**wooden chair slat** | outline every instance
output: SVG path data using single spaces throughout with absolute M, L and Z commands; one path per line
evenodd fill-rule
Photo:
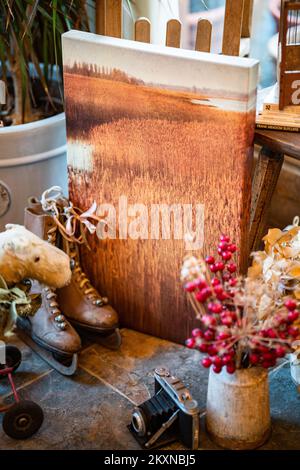
M 122 0 L 106 0 L 106 13 L 105 30 L 106 28 L 105 35 L 118 38 L 122 38 Z
M 210 52 L 211 48 L 211 43 L 212 25 L 209 20 L 205 19 L 200 19 L 198 22 L 197 29 L 195 46 L 195 50 L 197 51 L 206 52 Z
M 166 39 L 166 46 L 171 47 L 180 48 L 181 36 L 181 22 L 176 19 L 172 19 L 167 22 Z
M 135 23 L 135 41 L 143 42 L 144 43 L 150 43 L 151 29 L 151 25 L 150 21 L 146 18 L 139 18 Z
M 106 7 L 106 0 L 96 0 L 95 6 L 96 12 L 96 22 L 95 26 L 97 35 L 98 34 L 105 35 L 106 33 L 105 29 Z
M 244 0 L 244 6 L 242 24 L 242 28 L 241 37 L 244 38 L 249 38 L 251 35 L 252 22 L 253 10 L 253 0 Z
M 244 0 L 226 0 L 225 14 L 224 25 L 223 40 L 222 49 L 222 53 L 226 55 L 239 56 L 240 43 L 242 27 L 242 23 L 244 4 Z
M 286 3 L 282 1 L 281 6 L 281 15 L 282 21 L 280 21 L 280 29 L 279 36 L 280 40 L 283 45 L 281 49 L 281 55 L 280 74 L 279 109 L 283 111 L 285 104 L 285 91 L 286 83 L 285 85 L 286 77 L 286 47 L 285 47 L 287 35 L 288 27 L 288 10 L 286 7 Z

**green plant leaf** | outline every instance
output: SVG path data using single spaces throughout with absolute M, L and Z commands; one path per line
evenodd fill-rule
M 54 70 L 59 84 L 61 80 L 62 60 L 61 33 L 73 28 L 85 30 L 89 30 L 88 17 L 85 0 L 0 0 L 0 77 L 10 84 L 7 88 L 10 95 L 6 102 L 15 104 L 13 114 L 16 122 L 24 122 L 32 118 L 34 108 L 40 101 L 35 94 L 37 87 L 33 88 L 32 70 L 38 79 L 50 108 L 54 114 L 57 110 L 53 96 L 53 87 L 49 86 L 55 77 Z

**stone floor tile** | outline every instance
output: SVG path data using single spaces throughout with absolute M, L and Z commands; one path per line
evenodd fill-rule
M 144 401 L 153 394 L 154 384 L 154 370 L 158 367 L 168 367 L 172 373 L 182 379 L 202 408 L 205 407 L 208 372 L 199 365 L 201 357 L 197 351 L 193 351 L 179 345 L 127 329 L 122 330 L 123 343 L 119 351 L 108 350 L 99 345 L 93 345 L 81 353 L 80 360 L 80 367 L 102 380 L 127 397 L 131 401 L 138 404 Z
M 35 383 L 27 387 L 21 391 L 21 397 L 35 401 L 43 408 L 45 417 L 43 425 L 39 432 L 31 438 L 23 441 L 15 441 L 6 436 L 0 429 L 0 449 L 100 449 L 132 449 L 139 448 L 137 443 L 128 431 L 126 425 L 130 420 L 132 406 L 130 402 L 119 395 L 90 375 L 79 369 L 75 379 L 65 378 L 56 372 L 52 372 Z
M 37 355 L 33 353 L 31 349 L 15 336 L 13 336 L 7 343 L 17 346 L 20 350 L 22 354 L 22 361 L 20 366 L 17 371 L 14 375 L 14 380 L 15 384 L 18 389 L 25 387 L 29 384 L 33 383 L 37 380 L 51 372 L 51 367 Z M 11 389 L 8 383 L 7 379 L 3 378 L 0 382 L 0 405 L 2 400 L 9 394 L 11 393 Z
M 80 353 L 78 373 L 73 377 L 67 378 L 50 369 L 41 359 L 20 343 L 24 358 L 23 362 L 15 378 L 21 397 L 34 400 L 42 406 L 45 414 L 45 422 L 37 435 L 23 442 L 11 440 L 0 430 L 0 449 L 130 449 L 139 449 L 139 446 L 127 429 L 127 425 L 130 421 L 134 404 L 139 404 L 152 396 L 154 387 L 153 373 L 156 367 L 166 366 L 187 385 L 198 402 L 202 411 L 200 449 L 219 449 L 210 439 L 205 430 L 205 407 L 208 372 L 200 366 L 201 355 L 197 352 L 163 340 L 129 330 L 122 330 L 123 344 L 119 351 L 112 351 L 94 343 Z M 270 440 L 260 449 L 300 449 L 300 396 L 290 378 L 289 364 L 270 374 L 270 392 L 272 423 L 272 434 Z M 1 380 L 0 385 L 0 397 L 9 393 L 8 387 Z M 184 449 L 180 443 L 172 443 L 166 449 Z M 12 400 L 9 396 L 6 401 Z

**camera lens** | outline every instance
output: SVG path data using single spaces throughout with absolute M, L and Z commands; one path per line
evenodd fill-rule
M 177 405 L 168 394 L 168 393 L 161 389 L 154 396 L 133 410 L 131 425 L 133 430 L 139 437 L 143 437 L 147 435 L 151 435 L 161 428 L 162 424 L 170 418 L 177 409 Z
M 139 436 L 145 436 L 146 434 L 146 426 L 143 415 L 139 409 L 135 409 L 137 410 L 134 410 L 131 423 L 134 430 Z

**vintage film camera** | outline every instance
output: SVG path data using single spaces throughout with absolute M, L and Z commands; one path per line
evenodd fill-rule
M 156 447 L 160 447 L 174 441 L 179 440 L 187 447 L 193 449 L 197 449 L 199 445 L 199 412 L 198 403 L 192 397 L 189 391 L 179 379 L 171 374 L 169 370 L 165 368 L 159 368 L 155 370 L 155 395 L 151 398 L 133 410 L 131 423 L 128 427 L 136 439 L 144 449 L 148 449 Z

